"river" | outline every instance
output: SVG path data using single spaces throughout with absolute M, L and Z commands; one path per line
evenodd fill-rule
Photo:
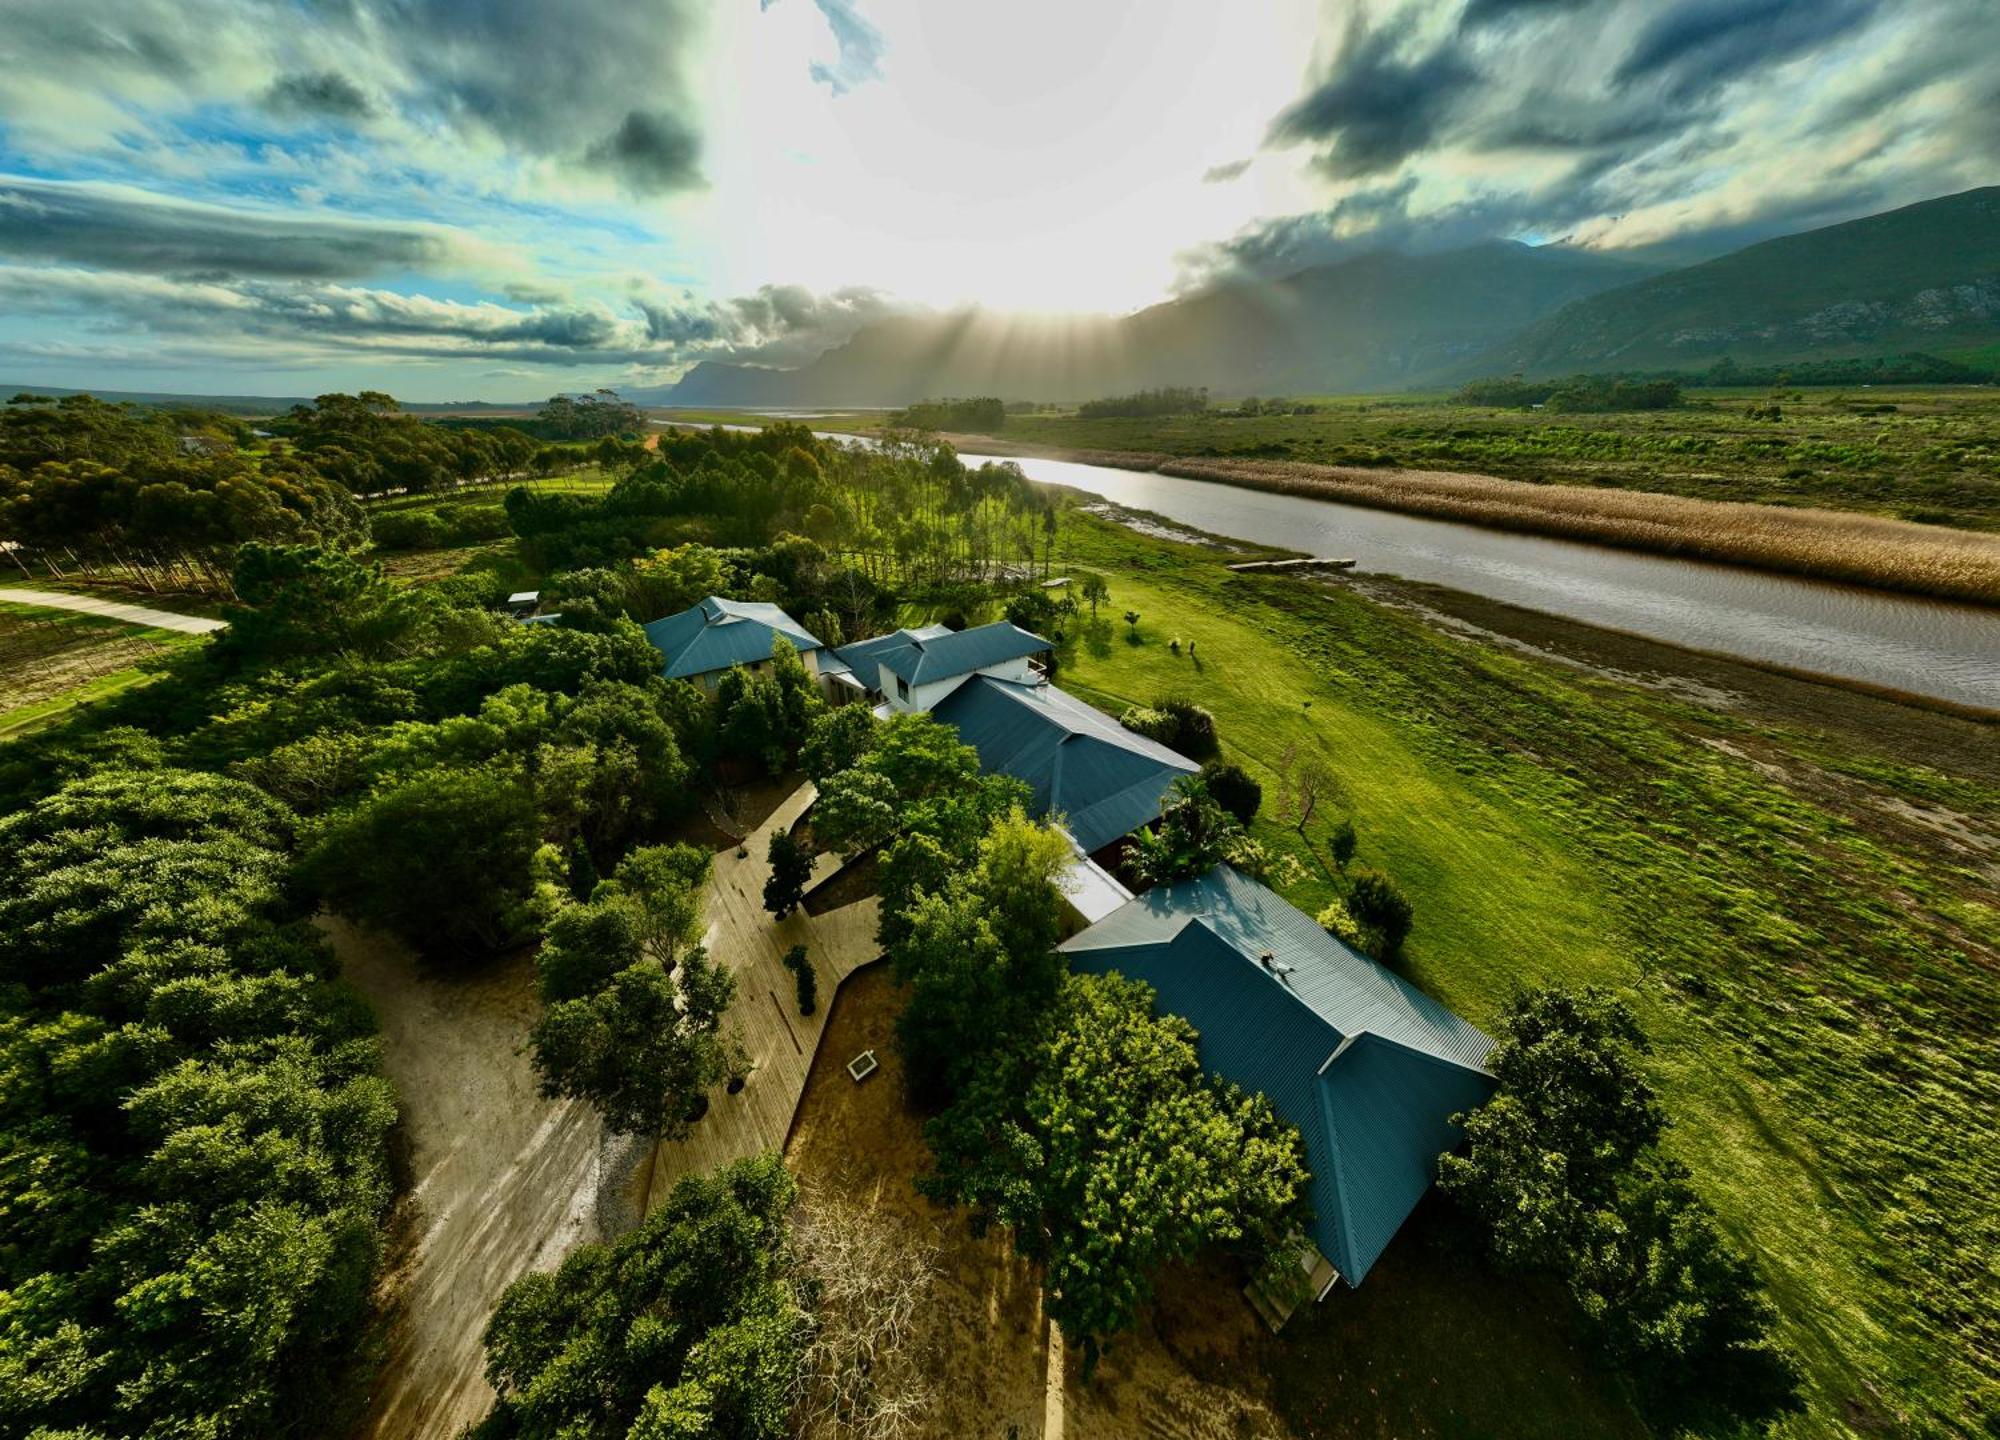
M 1517 533 L 1215 483 L 1042 458 L 1009 456 L 1035 481 L 1071 487 L 1211 533 L 1323 556 L 1353 558 L 1359 571 L 1394 574 L 1668 642 L 2000 711 L 2000 610 Z M 992 458 L 967 454 L 969 465 Z
M 1035 481 L 1081 490 L 1213 534 L 1326 557 L 1352 558 L 1358 571 L 1398 575 L 1665 642 L 2000 712 L 2000 609 L 1908 596 L 1856 586 L 1524 534 L 1192 479 L 1037 457 L 1000 457 L 960 453 L 967 464 L 1008 459 Z M 866 441 L 849 433 L 815 432 L 828 441 Z

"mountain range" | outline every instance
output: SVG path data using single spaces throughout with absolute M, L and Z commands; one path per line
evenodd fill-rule
M 1793 361 L 1925 351 L 1952 355 L 2000 343 L 2000 187 L 1988 187 L 1761 243 L 1694 265 L 1670 269 L 1613 251 L 1496 241 L 1432 255 L 1364 254 L 1273 280 L 1229 280 L 1123 317 L 1022 319 L 979 309 L 879 321 L 803 367 L 787 370 L 702 361 L 673 386 L 625 393 L 641 404 L 784 407 L 901 404 L 936 395 L 998 395 L 1007 399 L 1079 399 L 1159 385 L 1203 385 L 1229 395 L 1360 392 L 1435 387 L 1482 375 L 1701 369 L 1726 356 L 1742 361 Z

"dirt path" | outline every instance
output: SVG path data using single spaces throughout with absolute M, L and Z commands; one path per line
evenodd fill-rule
M 202 634 L 225 628 L 223 620 L 158 610 L 133 604 L 65 592 L 13 587 L 0 587 L 0 601 L 82 612 L 139 625 L 191 634 Z
M 483 1377 L 481 1335 L 494 1303 L 509 1282 L 527 1271 L 552 1268 L 575 1245 L 594 1239 L 601 1123 L 585 1103 L 541 1099 L 523 1045 L 536 1011 L 531 962 L 524 954 L 467 977 L 426 973 L 397 944 L 333 919 L 325 924 L 347 979 L 371 1001 L 382 1027 L 386 1068 L 400 1096 L 411 1183 L 395 1228 L 406 1239 L 384 1284 L 390 1317 L 385 1358 L 360 1435 L 380 1440 L 454 1436 L 488 1411 L 493 1396 Z

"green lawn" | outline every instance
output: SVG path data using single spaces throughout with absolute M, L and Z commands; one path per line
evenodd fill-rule
M 1110 709 L 1177 690 L 1214 710 L 1227 754 L 1270 783 L 1286 746 L 1318 748 L 1338 773 L 1345 793 L 1312 827 L 1313 850 L 1343 812 L 1361 831 L 1359 859 L 1388 871 L 1416 903 L 1406 962 L 1414 978 L 1469 1017 L 1487 1023 L 1518 986 L 1597 980 L 1628 992 L 1659 1047 L 1657 1071 L 1675 1125 L 1670 1141 L 1732 1232 L 1762 1263 L 1810 1381 L 1810 1413 L 1781 1427 L 1788 1435 L 1957 1434 L 1978 1428 L 1995 1393 L 1996 1119 L 1992 1038 L 2000 1021 L 2000 916 L 1988 871 L 1928 828 L 1884 819 L 1910 804 L 2000 837 L 2000 776 L 1953 773 L 1839 733 L 1768 724 L 1455 639 L 1338 589 L 1227 573 L 1214 555 L 1082 520 L 1071 527 L 1072 560 L 1107 574 L 1113 595 L 1100 634 L 1069 647 L 1060 681 Z M 1307 847 L 1267 810 L 1259 835 L 1304 854 Z M 1965 725 L 1968 755 L 1993 736 L 1990 727 L 1925 717 L 1933 725 Z M 1317 874 L 1291 896 L 1312 910 L 1329 890 Z M 1141 644 L 1128 644 L 1121 613 L 1139 610 Z
M 141 661 L 166 648 L 195 642 L 199 637 L 136 625 L 88 613 L 0 602 L 0 737 L 14 737 L 39 728 L 77 705 L 110 696 L 150 680 L 154 672 Z

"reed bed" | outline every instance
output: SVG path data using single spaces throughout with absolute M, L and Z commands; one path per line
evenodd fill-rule
M 1467 473 L 1340 467 L 1288 461 L 1175 459 L 1096 452 L 1087 461 L 1204 480 L 1649 552 L 1752 567 L 1954 600 L 2000 605 L 2000 536 L 1850 513 L 1704 500 L 1651 493 L 1538 484 Z M 1066 452 L 1065 458 L 1086 460 L 1085 452 Z

